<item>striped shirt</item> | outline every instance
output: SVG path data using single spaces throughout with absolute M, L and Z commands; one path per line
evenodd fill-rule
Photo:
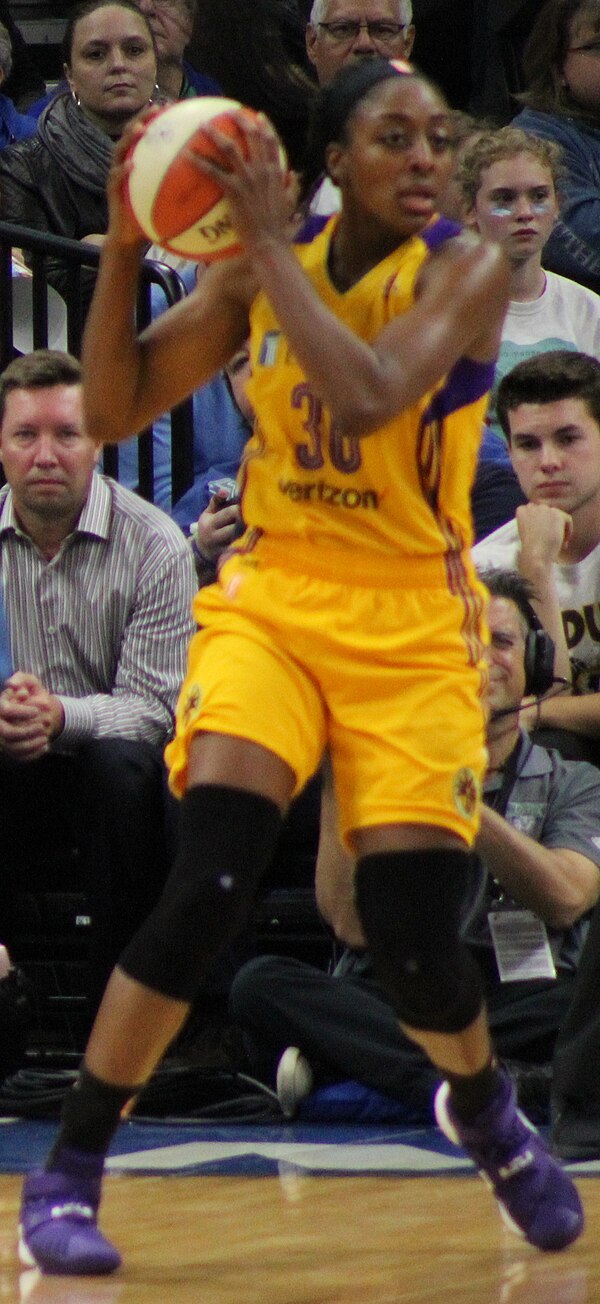
M 110 479 L 95 472 L 78 524 L 52 560 L 45 559 L 16 521 L 10 487 L 0 490 L 0 566 L 13 669 L 34 674 L 48 691 L 59 697 L 64 711 L 64 729 L 56 743 L 60 746 L 94 738 L 119 737 L 162 745 L 172 733 L 175 703 L 185 670 L 187 646 L 194 629 L 190 608 L 195 586 L 194 569 L 189 547 L 180 530 L 162 511 Z

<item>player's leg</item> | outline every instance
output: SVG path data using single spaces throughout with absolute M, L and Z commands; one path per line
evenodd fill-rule
M 359 829 L 353 834 L 357 852 L 356 903 L 375 967 L 406 1034 L 423 1049 L 445 1080 L 437 1093 L 435 1106 L 438 1123 L 447 1136 L 466 1150 L 491 1183 L 507 1224 L 541 1249 L 560 1249 L 573 1242 L 583 1227 L 583 1215 L 577 1191 L 517 1107 L 512 1082 L 495 1061 L 483 1005 L 481 980 L 475 960 L 460 939 L 460 914 L 468 883 L 469 866 L 468 847 L 435 827 Z
M 21 1254 L 24 1261 L 55 1273 L 109 1273 L 119 1264 L 119 1255 L 103 1238 L 96 1225 L 103 1160 L 123 1108 L 135 1096 L 182 1025 L 205 970 L 244 922 L 259 880 L 272 858 L 285 806 L 319 762 L 325 727 L 320 699 L 311 681 L 263 649 L 261 654 L 239 641 L 203 638 L 201 711 L 194 691 L 192 709 L 189 680 L 200 672 L 193 662 L 181 697 L 176 752 L 184 784 L 178 854 L 160 902 L 123 953 L 102 1001 L 78 1081 L 65 1100 L 60 1132 L 44 1172 L 26 1179 L 22 1214 Z M 218 732 L 218 720 L 233 721 L 239 733 Z M 271 735 L 276 751 L 261 741 Z M 282 703 L 276 719 L 273 700 Z
M 329 732 L 342 839 L 356 857 L 355 899 L 362 928 L 378 977 L 396 1011 L 404 1031 L 420 1045 L 446 1081 L 438 1104 L 448 1101 L 445 1117 L 481 1169 L 485 1169 L 513 1220 L 535 1245 L 557 1248 L 576 1238 L 583 1221 L 576 1189 L 519 1117 L 512 1092 L 493 1059 L 478 967 L 460 938 L 461 915 L 470 879 L 470 850 L 476 834 L 485 756 L 476 604 L 466 658 L 464 628 L 441 593 L 403 591 L 396 607 L 394 595 L 378 593 L 378 635 L 385 622 L 387 659 L 362 656 L 349 693 L 347 682 L 338 697 L 333 683 L 327 695 L 333 720 Z M 453 604 L 464 610 L 458 596 Z

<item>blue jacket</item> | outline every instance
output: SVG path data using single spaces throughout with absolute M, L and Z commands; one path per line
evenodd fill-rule
M 0 150 L 20 140 L 30 137 L 35 133 L 37 126 L 37 115 L 31 108 L 27 114 L 19 113 L 10 98 L 0 92 Z
M 526 108 L 514 118 L 512 125 L 545 139 L 553 141 L 562 147 L 565 178 L 561 185 L 561 211 L 557 222 L 544 250 L 544 266 L 600 292 L 600 128 L 572 115 L 552 113 Z

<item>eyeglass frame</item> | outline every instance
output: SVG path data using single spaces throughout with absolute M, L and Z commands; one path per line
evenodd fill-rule
M 411 24 L 396 24 L 390 21 L 382 20 L 344 20 L 340 19 L 332 22 L 318 22 L 315 27 L 324 29 L 329 39 L 339 44 L 354 42 L 360 34 L 361 30 L 366 29 L 371 40 L 378 44 L 395 41 Z M 384 37 L 372 34 L 371 27 L 382 26 L 389 28 L 395 28 L 394 34 Z M 342 26 L 355 27 L 353 34 L 346 36 L 333 35 L 331 29 Z

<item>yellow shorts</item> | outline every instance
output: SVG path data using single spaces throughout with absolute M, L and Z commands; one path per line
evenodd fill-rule
M 172 790 L 180 797 L 185 790 L 190 741 L 198 731 L 218 732 L 251 740 L 274 752 L 292 768 L 298 792 L 318 766 L 326 748 L 330 750 L 343 838 L 354 829 L 388 823 L 430 823 L 455 832 L 471 845 L 477 830 L 481 783 L 485 767 L 482 664 L 484 591 L 473 577 L 468 597 L 450 594 L 446 588 L 401 587 L 402 576 L 383 575 L 380 586 L 327 579 L 262 561 L 260 545 L 250 556 L 238 555 L 224 565 L 219 583 L 200 591 L 193 610 L 201 629 L 191 642 L 187 674 L 178 703 L 176 735 L 166 752 Z M 466 652 L 465 628 L 470 619 L 471 657 Z

